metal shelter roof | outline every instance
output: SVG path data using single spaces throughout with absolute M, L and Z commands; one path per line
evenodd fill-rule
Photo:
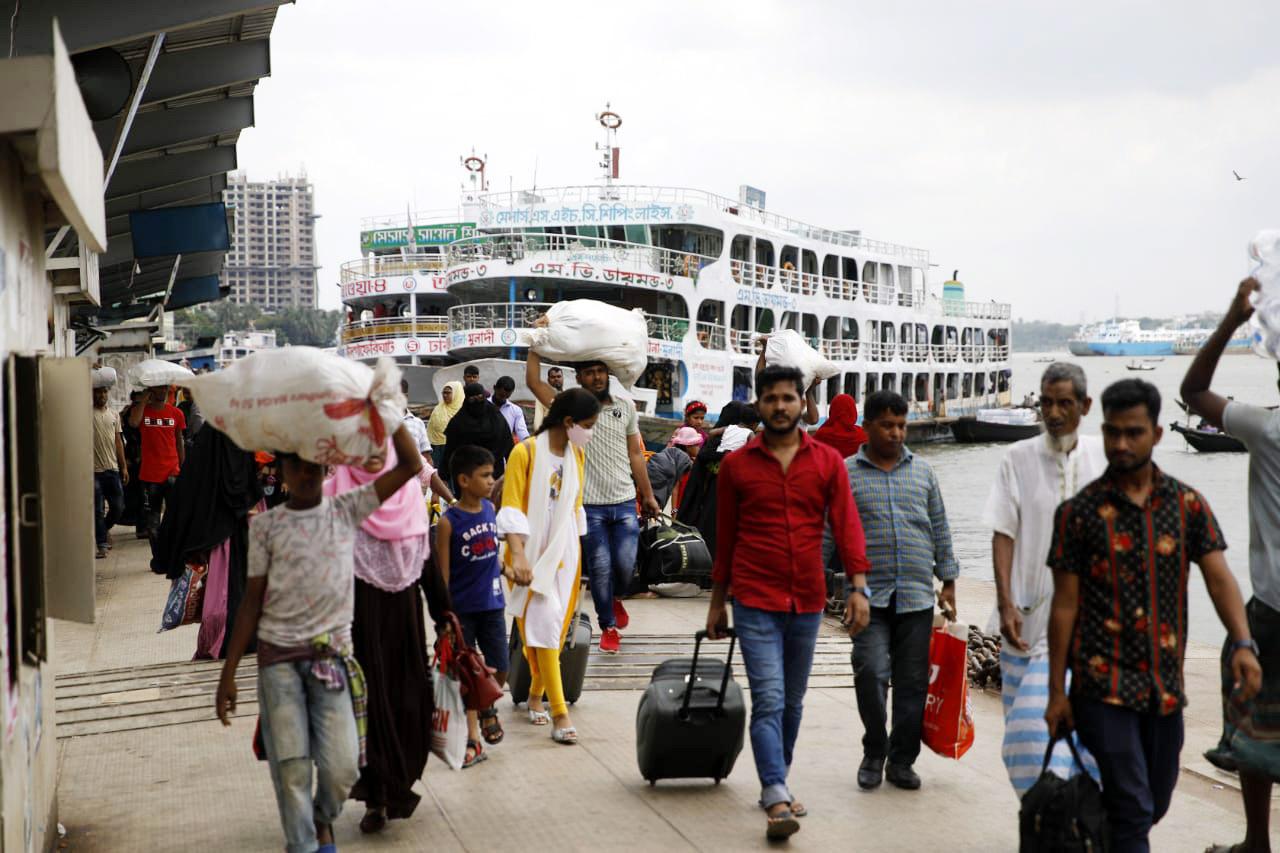
M 236 145 L 241 130 L 254 124 L 253 92 L 259 80 L 270 73 L 269 38 L 278 6 L 292 0 L 41 0 L 20 5 L 14 35 L 15 55 L 47 53 L 50 21 L 56 17 L 71 56 L 109 47 L 125 58 L 132 76 L 131 97 L 118 114 L 93 123 L 110 176 L 105 193 L 108 246 L 98 260 L 101 307 L 78 306 L 76 314 L 99 314 L 104 322 L 147 315 L 184 282 L 220 273 L 225 250 L 135 260 L 129 213 L 136 211 L 219 202 L 229 173 L 237 168 Z M 49 234 L 55 256 L 76 255 L 74 234 Z

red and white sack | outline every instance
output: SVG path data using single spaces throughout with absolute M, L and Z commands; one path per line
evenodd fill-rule
M 627 310 L 595 300 L 560 301 L 547 310 L 547 326 L 533 329 L 531 333 L 531 349 L 542 357 L 558 362 L 577 362 L 600 361 L 605 363 L 623 386 L 630 388 L 645 370 L 647 364 L 648 334 L 645 316 L 641 309 Z
M 765 366 L 779 365 L 799 369 L 804 376 L 804 384 L 807 389 L 815 379 L 826 380 L 840 373 L 840 367 L 814 350 L 798 332 L 792 329 L 784 329 L 770 335 L 765 348 Z
M 379 359 L 375 368 L 314 348 L 300 346 L 258 351 L 217 372 L 194 377 L 187 384 L 207 422 L 230 437 L 243 450 L 294 453 L 311 462 L 328 465 L 362 465 L 371 458 L 383 458 L 386 437 L 398 427 L 407 401 L 400 390 L 401 371 L 390 358 Z
M 923 742 L 936 753 L 948 758 L 958 759 L 973 745 L 975 731 L 967 680 L 968 627 L 954 622 L 933 630 L 929 655 L 929 682 L 923 719 Z

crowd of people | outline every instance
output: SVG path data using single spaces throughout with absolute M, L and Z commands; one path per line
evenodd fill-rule
M 665 449 L 646 454 L 634 402 L 611 391 L 609 369 L 599 362 L 576 365 L 576 388 L 563 389 L 564 372 L 529 353 L 524 382 L 536 402 L 531 432 L 507 376 L 486 389 L 475 372 L 445 386 L 426 424 L 408 411 L 387 443 L 385 465 L 326 469 L 295 456 L 246 453 L 210 428 L 184 437 L 186 419 L 163 391 L 150 390 L 121 416 L 106 410 L 106 394 L 95 391 L 95 494 L 100 554 L 122 512 L 124 485 L 143 483 L 139 525 L 153 540 L 153 570 L 172 578 L 194 559 L 210 567 L 197 657 L 226 658 L 215 702 L 224 723 L 236 706 L 236 665 L 257 649 L 260 740 L 290 850 L 332 850 L 332 823 L 348 796 L 364 802 L 363 832 L 412 815 L 428 754 L 433 697 L 423 596 L 439 636 L 452 633 L 450 614 L 502 683 L 510 671 L 508 626 L 513 624 L 531 680 L 525 715 L 560 745 L 579 742 L 560 671 L 560 653 L 586 585 L 605 654 L 617 653 L 631 618 L 622 600 L 633 590 L 641 519 L 670 513 L 701 532 L 714 559 L 706 627 L 713 640 L 733 620 L 752 698 L 749 731 L 769 839 L 794 834 L 809 811 L 788 786 L 812 661 L 833 572 L 845 579 L 843 624 L 852 640 L 851 666 L 864 733 L 856 785 L 916 790 L 936 607 L 954 619 L 959 568 L 937 475 L 906 443 L 909 404 L 893 390 L 877 391 L 858 404 L 846 394 L 833 399 L 824 425 L 810 433 L 811 385 L 795 368 L 759 365 L 753 404 L 734 400 L 710 423 L 704 403 L 690 403 Z M 1267 851 L 1271 786 L 1280 772 L 1280 413 L 1215 395 L 1212 374 L 1228 339 L 1250 313 L 1248 280 L 1186 375 L 1180 392 L 1191 409 L 1250 449 L 1250 573 L 1253 595 L 1246 605 L 1226 563 L 1222 530 L 1204 496 L 1153 463 L 1162 401 L 1155 387 L 1139 379 L 1120 380 L 1102 391 L 1102 437 L 1079 434 L 1093 403 L 1084 372 L 1070 362 L 1049 364 L 1038 387 L 1044 433 L 1006 449 L 985 507 L 997 601 L 988 629 L 1002 637 L 1003 759 L 1013 791 L 1021 797 L 1046 765 L 1063 778 L 1084 771 L 1099 781 L 1114 851 L 1148 851 L 1148 833 L 1169 807 L 1182 752 L 1188 566 L 1197 563 L 1227 635 L 1222 654 L 1224 736 L 1209 758 L 1241 775 L 1248 835 L 1215 853 Z M 465 768 L 476 767 L 505 735 L 496 709 L 469 714 Z M 433 538 L 426 494 L 441 507 Z

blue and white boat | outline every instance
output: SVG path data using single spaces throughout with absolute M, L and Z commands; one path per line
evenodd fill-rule
M 1151 330 L 1143 330 L 1137 320 L 1112 320 L 1092 326 L 1083 326 L 1068 343 L 1070 352 L 1077 356 L 1108 356 L 1137 357 L 1169 356 L 1177 353 L 1177 348 L 1203 334 L 1203 330 L 1191 329 L 1162 328 Z

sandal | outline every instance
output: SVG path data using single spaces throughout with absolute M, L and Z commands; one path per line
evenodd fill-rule
M 529 721 L 532 725 L 539 726 L 549 725 L 551 722 L 551 716 L 549 712 L 545 710 L 540 710 L 528 709 L 528 715 Z
M 800 829 L 799 823 L 791 810 L 787 809 L 767 818 L 766 838 L 770 840 L 783 840 L 788 838 Z
M 552 740 L 558 744 L 567 745 L 575 745 L 578 741 L 578 734 L 575 726 L 568 726 L 570 727 L 554 729 L 552 733 Z
M 485 742 L 490 745 L 496 745 L 504 739 L 504 731 L 500 722 L 497 709 L 492 706 L 486 710 L 479 713 L 478 718 Z
M 790 804 L 790 811 L 793 817 L 800 818 L 807 816 L 808 812 L 806 807 L 798 801 L 792 801 Z M 766 809 L 762 801 L 758 801 L 758 804 L 761 809 Z
M 466 759 L 462 765 L 462 769 L 466 769 L 474 766 L 488 759 L 479 740 L 467 740 L 467 753 L 470 757 Z

